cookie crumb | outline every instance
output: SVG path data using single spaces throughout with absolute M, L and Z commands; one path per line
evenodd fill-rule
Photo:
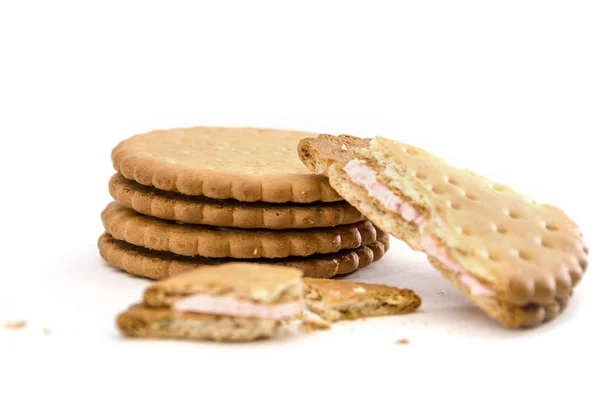
M 51 334 L 51 330 L 48 328 L 43 328 L 42 331 L 44 335 L 49 335 Z
M 21 329 L 25 327 L 26 325 L 26 321 L 24 320 L 14 320 L 16 321 L 12 321 L 6 322 L 3 326 L 4 328 L 13 330 L 17 329 Z
M 447 294 L 446 290 L 442 290 L 438 292 L 437 291 L 436 295 L 441 295 L 446 296 Z
M 408 339 L 404 338 L 402 338 L 397 340 L 396 339 L 395 344 L 404 345 L 408 345 L 410 343 Z

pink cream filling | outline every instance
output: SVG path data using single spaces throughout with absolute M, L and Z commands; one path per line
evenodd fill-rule
M 272 304 L 259 303 L 235 298 L 230 296 L 215 296 L 204 294 L 197 294 L 182 299 L 175 302 L 172 308 L 177 311 L 221 315 L 236 317 L 251 317 L 278 320 L 294 316 L 298 314 L 302 311 L 304 306 L 302 301 L 298 300 L 284 303 Z
M 352 181 L 367 191 L 369 195 L 379 201 L 384 207 L 393 212 L 398 213 L 407 221 L 415 223 L 418 227 L 421 236 L 420 240 L 420 244 L 423 250 L 429 255 L 435 258 L 445 265 L 448 269 L 458 274 L 461 282 L 467 286 L 473 295 L 488 296 L 493 296 L 494 292 L 482 284 L 476 279 L 464 271 L 459 264 L 451 259 L 443 248 L 439 246 L 433 237 L 425 232 L 425 228 L 426 222 L 423 216 L 411 205 L 403 201 L 388 188 L 377 180 L 376 172 L 368 166 L 362 163 L 357 158 L 351 161 L 343 168 Z

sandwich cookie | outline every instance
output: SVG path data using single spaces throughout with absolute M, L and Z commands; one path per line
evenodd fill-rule
M 224 257 L 237 258 L 281 258 L 291 256 L 304 256 L 331 253 L 346 249 L 351 249 L 376 242 L 376 230 L 370 221 L 361 221 L 355 224 L 338 226 L 329 228 L 284 230 L 280 231 L 221 228 L 199 225 L 191 225 L 169 222 L 140 214 L 113 202 L 108 205 L 102 213 L 102 221 L 106 230 L 114 239 L 126 241 L 131 244 L 159 251 L 166 251 L 181 255 L 220 258 Z
M 98 246 L 101 257 L 114 267 L 134 275 L 154 279 L 164 279 L 168 277 L 193 270 L 199 267 L 216 265 L 236 260 L 229 258 L 188 257 L 165 252 L 155 251 L 140 247 L 113 238 L 105 232 L 98 240 Z M 376 241 L 358 248 L 345 250 L 330 254 L 314 255 L 306 257 L 290 257 L 278 259 L 255 259 L 264 264 L 292 267 L 301 270 L 304 276 L 318 278 L 328 278 L 338 275 L 347 274 L 363 268 L 381 258 L 389 248 L 389 236 L 385 233 L 378 231 Z
M 575 287 L 582 277 L 588 265 L 588 250 L 578 226 L 561 210 L 553 206 L 532 201 L 507 186 L 493 182 L 470 171 L 453 167 L 425 150 L 385 138 L 361 139 L 355 137 L 323 135 L 301 141 L 298 148 L 300 158 L 313 172 L 328 176 L 330 184 L 337 192 L 382 229 L 403 240 L 414 249 L 425 252 L 433 265 L 478 306 L 500 323 L 509 327 L 532 327 L 554 318 L 565 309 Z
M 340 280 L 301 279 L 301 272 L 296 269 L 270 265 L 239 263 L 231 263 L 226 265 L 204 267 L 155 283 L 145 290 L 142 303 L 134 305 L 117 317 L 117 326 L 121 333 L 128 337 L 190 339 L 222 341 L 247 341 L 272 337 L 285 326 L 300 322 L 303 330 L 328 329 L 331 322 L 375 316 L 404 314 L 417 311 L 422 301 L 412 290 Z
M 201 196 L 187 196 L 180 193 L 162 191 L 155 188 L 142 185 L 126 178 L 119 174 L 114 174 L 109 183 L 109 190 L 112 197 L 121 205 L 142 214 L 172 221 L 176 221 L 191 224 L 199 224 L 222 227 L 279 229 L 312 228 L 327 227 L 355 223 L 365 219 L 361 213 L 345 201 L 326 203 L 322 202 L 303 204 L 296 204 L 292 203 L 282 204 L 259 202 L 250 203 L 233 200 L 216 200 Z
M 274 336 L 282 322 L 299 316 L 304 308 L 302 296 L 303 292 L 302 272 L 294 268 L 265 265 L 233 263 L 219 266 L 206 266 L 154 284 L 145 290 L 143 303 L 131 307 L 117 317 L 117 326 L 124 335 L 132 337 L 186 339 L 224 341 L 249 341 Z
M 118 144 L 112 151 L 112 161 L 115 169 L 126 178 L 161 190 L 178 192 L 186 195 L 203 196 L 214 199 L 233 199 L 246 202 L 303 203 L 342 201 L 341 197 L 330 187 L 325 177 L 310 173 L 299 160 L 296 154 L 298 140 L 317 135 L 304 132 L 249 128 L 195 127 L 166 130 L 160 130 L 134 136 Z

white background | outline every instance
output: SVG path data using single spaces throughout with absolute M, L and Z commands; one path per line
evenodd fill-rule
M 577 395 L 597 393 L 598 319 L 598 272 L 594 262 L 598 241 L 598 135 L 600 128 L 600 9 L 597 1 L 478 1 L 304 2 L 130 2 L 0 1 L 0 87 L 1 237 L 0 322 L 25 318 L 29 326 L 19 331 L 0 330 L 0 395 L 93 395 L 208 394 L 237 390 L 246 394 L 255 392 L 363 394 L 367 393 L 420 394 L 433 390 L 447 394 L 498 394 L 502 392 L 545 391 Z M 99 213 L 110 200 L 106 185 L 113 172 L 109 152 L 122 139 L 147 130 L 194 125 L 258 126 L 364 136 L 383 135 L 416 144 L 536 198 L 563 207 L 580 225 L 591 251 L 591 265 L 567 311 L 557 320 L 533 331 L 506 330 L 486 318 L 431 268 L 424 258 L 396 240 L 385 260 L 351 277 L 413 288 L 425 299 L 419 314 L 353 322 L 301 338 L 242 345 L 124 340 L 113 327 L 115 315 L 137 299 L 148 282 L 113 271 L 98 256 L 95 243 L 102 230 Z M 393 344 L 400 337 L 411 340 L 407 346 Z

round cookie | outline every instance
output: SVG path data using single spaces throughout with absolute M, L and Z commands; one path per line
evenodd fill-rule
M 194 224 L 199 224 L 222 227 L 281 229 L 295 229 L 327 227 L 355 223 L 365 219 L 363 215 L 348 203 L 344 201 L 330 203 L 284 204 L 257 202 L 251 203 L 232 200 L 218 200 L 207 198 L 203 196 L 187 196 L 179 193 L 162 191 L 152 187 L 145 186 L 128 179 L 117 173 L 111 179 L 109 183 L 109 190 L 112 197 L 121 205 L 134 210 L 142 214 L 168 220 Z
M 192 270 L 199 266 L 220 264 L 228 262 L 230 258 L 222 258 L 187 257 L 165 252 L 155 251 L 140 247 L 113 238 L 106 232 L 98 239 L 98 246 L 101 257 L 114 267 L 125 271 L 133 275 L 154 279 L 163 279 L 187 271 Z M 293 257 L 281 259 L 259 259 L 251 261 L 283 266 L 291 266 L 302 270 L 305 277 L 324 278 L 329 278 L 337 275 L 351 273 L 381 259 L 389 247 L 389 236 L 382 232 L 378 232 L 377 240 L 370 244 L 354 249 L 340 251 L 336 253 L 303 257 Z
M 232 199 L 249 202 L 259 201 L 276 203 L 293 202 L 301 203 L 342 201 L 341 197 L 329 185 L 325 177 L 310 173 L 298 158 L 296 148 L 300 139 L 317 136 L 306 132 L 251 128 L 196 127 L 167 130 L 159 130 L 134 136 L 118 144 L 112 151 L 113 167 L 125 177 L 141 184 L 168 191 L 175 191 L 188 195 L 200 195 L 215 199 Z
M 116 239 L 126 241 L 131 244 L 155 250 L 171 252 L 179 255 L 192 256 L 246 258 L 279 258 L 291 256 L 304 256 L 331 253 L 346 249 L 358 248 L 363 245 L 373 243 L 376 239 L 376 230 L 370 221 L 361 221 L 355 224 L 324 228 L 302 230 L 298 229 L 277 231 L 261 229 L 254 230 L 226 228 L 217 228 L 208 226 L 179 224 L 146 216 L 111 202 L 102 213 L 102 220 L 106 231 Z

